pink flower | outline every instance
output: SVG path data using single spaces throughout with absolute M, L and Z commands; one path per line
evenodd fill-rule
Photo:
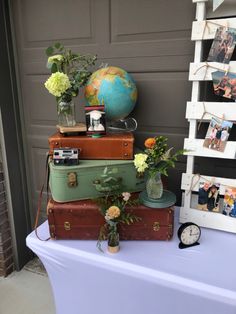
M 124 192 L 122 193 L 123 199 L 124 201 L 128 201 L 130 199 L 131 195 L 129 192 Z

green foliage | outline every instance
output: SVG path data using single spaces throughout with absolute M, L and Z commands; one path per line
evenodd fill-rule
M 168 176 L 167 170 L 171 167 L 173 168 L 175 167 L 175 163 L 180 155 L 183 155 L 186 150 L 178 150 L 176 153 L 172 154 L 172 152 L 173 148 L 168 148 L 167 142 L 168 140 L 167 138 L 163 136 L 158 136 L 160 137 L 155 137 L 155 144 L 150 148 L 145 149 L 145 153 L 146 153 L 148 157 L 146 162 L 148 165 L 148 170 L 151 176 L 153 176 L 158 172 L 166 176 Z
M 48 47 L 45 52 L 48 57 L 47 68 L 50 69 L 51 73 L 62 72 L 66 74 L 69 78 L 72 87 L 68 89 L 61 97 L 57 98 L 57 101 L 67 101 L 65 102 L 71 101 L 72 97 L 76 97 L 79 92 L 79 88 L 85 85 L 91 75 L 91 68 L 95 63 L 98 57 L 89 55 L 84 55 L 77 53 L 72 52 L 70 49 L 66 49 L 61 43 L 57 42 L 52 46 Z
M 58 71 L 58 68 L 56 63 L 52 63 L 51 66 L 51 73 L 54 73 Z
M 58 42 L 54 44 L 55 48 L 58 49 L 63 49 L 65 47 L 61 46 L 62 45 Z
M 54 48 L 50 46 L 50 48 L 49 46 L 46 50 L 46 54 L 48 57 L 53 55 L 54 49 Z
M 133 223 L 137 222 L 141 220 L 141 218 L 131 213 L 126 213 L 124 216 L 123 214 L 120 220 L 120 224 L 121 223 L 129 225 Z

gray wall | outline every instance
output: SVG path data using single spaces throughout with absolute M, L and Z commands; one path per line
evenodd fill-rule
M 48 94 L 43 84 L 47 77 L 45 48 L 55 41 L 59 41 L 78 52 L 97 54 L 99 59 L 98 64 L 102 62 L 122 67 L 132 74 L 138 86 L 139 96 L 138 103 L 132 115 L 138 120 L 138 129 L 135 134 L 137 145 L 141 147 L 143 142 L 146 137 L 164 134 L 169 137 L 169 143 L 178 149 L 183 147 L 183 140 L 188 133 L 188 124 L 185 120 L 185 113 L 186 101 L 190 99 L 191 85 L 188 81 L 188 71 L 189 63 L 193 58 L 193 45 L 190 41 L 191 25 L 194 15 L 195 7 L 190 0 L 96 0 L 70 0 L 66 1 L 58 0 L 11 0 L 13 26 L 15 37 L 15 44 L 18 64 L 20 89 L 22 128 L 24 139 L 28 177 L 29 194 L 31 201 L 31 214 L 32 222 L 35 214 L 38 195 L 43 179 L 45 156 L 48 145 L 47 140 L 48 136 L 54 133 L 57 120 L 55 99 Z M 177 193 L 180 200 L 180 177 L 185 168 L 184 158 L 171 173 L 169 177 L 169 186 L 171 190 Z M 83 101 L 82 92 L 77 102 L 77 117 L 83 116 Z
M 213 12 L 212 7 L 213 9 L 213 5 L 212 0 L 207 2 L 207 18 L 214 18 L 225 17 L 234 16 L 236 15 L 236 11 L 235 0 L 224 0 L 224 2 Z

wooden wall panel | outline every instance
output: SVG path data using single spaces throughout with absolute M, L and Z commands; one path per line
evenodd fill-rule
M 20 19 L 23 38 L 22 37 L 25 48 L 39 47 L 41 43 L 73 39 L 87 39 L 87 43 L 91 42 L 92 36 L 92 17 L 93 11 L 92 2 L 89 0 L 76 0 L 78 1 L 68 0 L 66 2 L 62 0 L 49 0 L 51 1 L 43 0 L 39 1 L 35 0 L 24 0 L 20 2 L 18 15 Z
M 185 16 L 185 19 L 180 19 L 179 17 L 182 13 L 183 6 L 191 13 L 192 6 L 191 2 L 187 0 L 183 0 L 175 3 L 171 0 L 161 1 L 149 0 L 145 1 L 133 0 L 128 1 L 124 0 L 111 0 L 111 42 L 129 41 L 130 42 L 138 40 L 148 41 L 153 40 L 164 40 L 173 39 L 177 37 L 188 37 L 188 31 L 191 24 L 191 14 Z M 174 9 L 167 9 L 172 8 Z

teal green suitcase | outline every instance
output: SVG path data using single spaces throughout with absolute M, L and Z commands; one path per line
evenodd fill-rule
M 62 166 L 54 165 L 52 161 L 49 163 L 50 173 L 49 184 L 53 199 L 57 202 L 67 202 L 85 199 L 92 199 L 106 194 L 107 193 L 113 194 L 119 191 L 136 192 L 142 191 L 145 187 L 145 182 L 144 178 L 139 178 L 138 176 L 132 160 L 80 160 L 80 164 L 75 166 Z

